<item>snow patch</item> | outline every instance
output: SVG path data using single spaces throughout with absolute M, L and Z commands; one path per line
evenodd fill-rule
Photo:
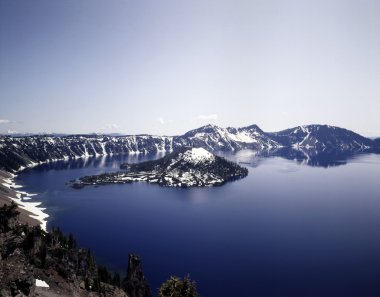
M 40 222 L 41 229 L 46 230 L 47 223 L 46 219 L 50 216 L 44 212 L 45 208 L 38 207 L 42 202 L 28 202 L 24 200 L 30 200 L 31 197 L 37 195 L 35 194 L 28 193 L 24 191 L 16 190 L 18 188 L 22 188 L 22 186 L 17 184 L 12 180 L 16 177 L 13 174 L 12 177 L 7 179 L 2 180 L 6 183 L 2 183 L 4 186 L 10 189 L 14 189 L 16 198 L 14 197 L 8 197 L 12 200 L 18 204 L 20 208 L 27 210 L 31 213 L 30 217 L 34 218 Z
M 253 143 L 257 142 L 257 140 L 251 137 L 251 135 L 246 131 L 240 131 L 235 135 L 231 133 L 229 133 L 228 137 L 235 141 L 247 143 Z M 257 135 L 257 132 L 253 133 L 256 135 Z
M 49 286 L 45 281 L 38 279 L 36 279 L 36 286 L 39 287 L 49 288 Z
M 213 161 L 215 156 L 203 148 L 193 148 L 190 150 L 186 151 L 183 155 L 183 159 L 186 161 L 194 163 L 204 162 L 209 161 Z
M 31 213 L 30 217 L 35 219 L 39 221 L 42 230 L 46 231 L 47 223 L 46 219 L 50 216 L 48 214 L 44 213 L 45 208 L 37 207 L 42 204 L 40 203 L 42 202 L 30 202 L 22 201 L 18 195 L 20 194 L 15 194 L 19 197 L 17 198 L 10 197 L 10 200 L 11 199 L 19 205 L 19 207 Z

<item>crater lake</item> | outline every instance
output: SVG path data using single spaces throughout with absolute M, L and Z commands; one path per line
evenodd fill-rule
M 48 230 L 57 225 L 66 233 L 74 233 L 79 246 L 91 248 L 100 264 L 105 264 L 115 271 L 125 274 L 129 252 L 137 253 L 142 257 L 144 272 L 154 294 L 162 282 L 172 275 L 183 276 L 188 275 L 197 282 L 197 286 L 202 297 L 305 296 L 380 296 L 380 154 L 324 154 L 302 157 L 295 151 L 267 155 L 247 150 L 235 154 L 226 153 L 222 156 L 250 169 L 247 178 L 218 187 L 194 188 L 168 188 L 141 182 L 117 185 L 91 186 L 80 189 L 73 189 L 68 185 L 68 181 L 84 176 L 119 170 L 120 164 L 124 162 L 137 162 L 157 158 L 163 155 L 143 156 L 112 156 L 62 161 L 41 165 L 20 173 L 16 181 L 24 186 L 23 191 L 39 194 L 31 201 L 42 201 L 48 215 Z

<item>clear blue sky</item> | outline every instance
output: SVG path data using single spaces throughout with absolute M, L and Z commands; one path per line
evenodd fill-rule
M 0 0 L 0 131 L 85 133 L 96 132 L 148 133 L 174 135 L 208 123 L 238 127 L 255 123 L 268 132 L 303 124 L 320 123 L 340 126 L 368 135 L 380 135 L 380 0 L 319 0 L 311 1 L 231 0 L 153 1 L 137 0 Z

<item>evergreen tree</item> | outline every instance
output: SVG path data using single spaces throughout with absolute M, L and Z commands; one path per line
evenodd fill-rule
M 196 285 L 194 281 L 190 281 L 192 280 L 188 276 L 182 279 L 178 277 L 174 276 L 171 277 L 171 278 L 162 284 L 159 290 L 159 297 L 200 297 L 196 289 Z
M 76 241 L 72 233 L 70 233 L 68 239 L 68 248 L 71 249 L 75 249 L 76 247 Z
M 112 282 L 113 284 L 114 285 L 118 287 L 122 286 L 121 285 L 121 279 L 119 273 L 115 272 L 113 278 Z

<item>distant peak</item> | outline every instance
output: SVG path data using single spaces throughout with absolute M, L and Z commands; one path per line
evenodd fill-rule
M 216 125 L 212 124 L 208 124 L 203 126 L 202 126 L 198 128 L 191 130 L 184 134 L 185 136 L 192 135 L 193 135 L 197 133 L 208 133 L 216 131 L 222 129 Z
M 213 124 L 209 124 L 205 125 L 199 128 L 200 129 L 210 129 L 208 128 L 214 129 L 219 128 L 217 125 Z
M 255 130 L 263 132 L 262 131 L 262 130 L 258 125 L 254 124 L 250 125 L 245 127 L 240 128 L 242 129 L 249 130 Z

